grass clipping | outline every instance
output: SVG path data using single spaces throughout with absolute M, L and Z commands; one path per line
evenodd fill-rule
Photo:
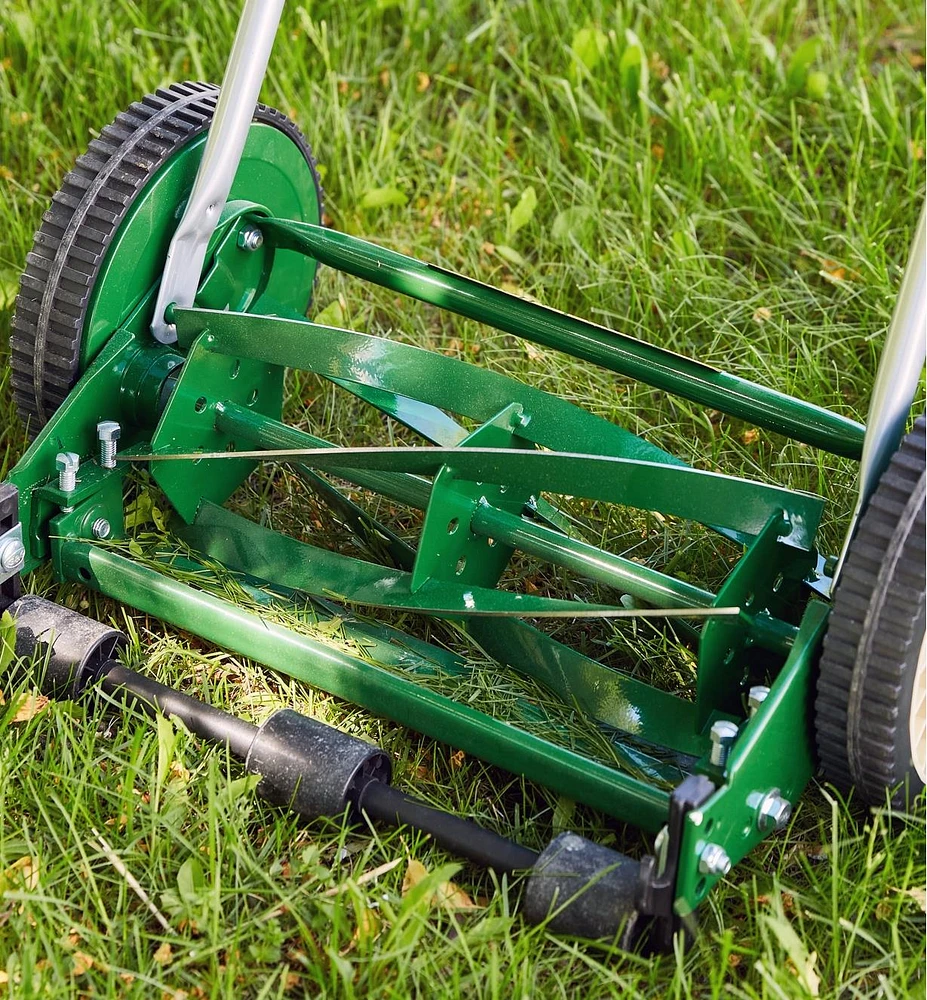
M 247 613 L 330 646 L 371 666 L 398 676 L 564 748 L 651 783 L 670 789 L 678 778 L 672 774 L 661 775 L 637 765 L 640 757 L 614 741 L 614 735 L 574 706 L 567 704 L 542 684 L 503 665 L 471 646 L 461 653 L 435 648 L 436 659 L 428 658 L 425 644 L 394 628 L 303 593 L 286 591 L 237 573 L 189 548 L 184 542 L 166 533 L 140 532 L 130 540 L 105 543 L 106 547 L 181 583 L 234 604 Z M 446 622 L 450 634 L 465 642 L 467 634 Z M 387 659 L 376 655 L 384 647 L 399 654 Z M 390 630 L 385 643 L 373 633 Z

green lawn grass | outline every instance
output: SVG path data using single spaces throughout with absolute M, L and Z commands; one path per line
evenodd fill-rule
M 924 7 L 913 2 L 734 0 L 605 4 L 559 0 L 483 3 L 377 2 L 288 6 L 262 98 L 295 118 L 318 153 L 332 225 L 592 319 L 861 419 L 924 192 Z M 924 799 L 908 815 L 861 808 L 826 786 L 811 786 L 785 834 L 772 838 L 727 877 L 702 909 L 700 938 L 689 952 L 652 960 L 558 938 L 522 925 L 516 911 L 520 886 L 462 867 L 410 832 L 375 835 L 322 822 L 305 826 L 259 802 L 235 765 L 172 727 L 139 719 L 100 730 L 74 705 L 52 705 L 26 723 L 7 710 L 0 739 L 0 979 L 11 996 L 437 996 L 900 997 L 924 995 Z M 238 4 L 137 0 L 0 0 L 0 479 L 25 448 L 8 389 L 6 337 L 20 270 L 47 201 L 96 130 L 143 93 L 178 79 L 220 80 Z M 854 465 L 495 332 L 323 271 L 314 306 L 336 325 L 403 338 L 513 374 L 624 424 L 692 463 L 820 493 L 828 500 L 823 542 L 836 549 L 853 502 Z M 44 570 L 29 585 L 127 629 L 146 669 L 254 719 L 286 703 L 378 742 L 392 755 L 397 778 L 433 801 L 539 847 L 567 825 L 636 854 L 648 847 L 634 831 L 444 747 L 75 588 L 54 591 Z M 376 424 L 312 378 L 289 379 L 287 418 L 347 445 L 372 442 Z M 619 628 L 600 639 L 611 663 L 637 671 L 660 671 L 667 647 L 650 629 Z M 663 535 L 607 516 L 600 538 L 665 566 Z M 290 479 L 255 481 L 238 499 L 258 512 L 269 496 L 294 518 L 314 518 Z M 480 906 L 455 915 L 430 902 L 431 889 L 451 876 Z M 675 568 L 705 580 L 715 553 L 685 545 Z M 404 896 L 401 885 L 410 857 L 428 866 L 430 879 Z

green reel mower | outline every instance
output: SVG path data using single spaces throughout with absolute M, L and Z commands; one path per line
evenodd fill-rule
M 44 656 L 46 690 L 70 698 L 96 687 L 181 719 L 195 732 L 241 756 L 269 799 L 307 815 L 351 813 L 427 830 L 450 849 L 500 871 L 528 870 L 524 914 L 559 931 L 669 949 L 716 881 L 766 837 L 781 829 L 815 770 L 871 803 L 904 802 L 925 780 L 925 423 L 902 438 L 924 360 L 925 228 L 923 215 L 876 381 L 868 428 L 813 405 L 322 225 L 321 189 L 312 154 L 295 124 L 257 100 L 283 2 L 247 1 L 221 91 L 205 83 L 180 83 L 142 99 L 102 130 L 54 196 L 26 263 L 11 334 L 12 385 L 33 444 L 0 487 L 0 605 L 16 618 L 18 652 Z M 391 790 L 385 754 L 286 711 L 257 728 L 145 679 L 117 662 L 120 633 L 21 591 L 21 577 L 49 561 L 59 582 L 75 582 L 656 834 L 654 855 L 637 861 L 567 833 L 539 854 Z M 315 324 L 305 318 L 319 263 L 830 452 L 860 460 L 860 499 L 842 553 L 819 552 L 820 497 L 690 467 L 648 441 L 559 397 L 463 361 L 369 334 Z M 563 497 L 620 505 L 703 526 L 739 554 L 714 591 L 589 543 L 557 500 Z M 698 656 L 694 699 L 684 699 L 615 669 L 548 635 L 542 622 L 645 617 Z M 282 422 L 286 368 L 313 373 L 417 434 L 419 446 L 343 448 Z M 351 533 L 364 558 L 343 554 L 253 522 L 225 505 L 261 463 L 284 463 Z M 589 740 L 558 740 L 537 726 L 543 707 L 520 704 L 524 724 L 500 718 L 478 700 L 457 700 L 427 682 L 436 677 L 465 678 L 489 659 L 541 686 L 578 719 Z M 177 548 L 169 554 L 128 545 L 126 499 L 138 474 L 150 476 L 171 512 Z M 561 568 L 616 597 L 608 602 L 546 596 L 506 584 L 521 553 Z M 379 610 L 444 619 L 472 643 L 472 659 L 372 619 Z M 417 545 L 355 500 L 362 491 L 423 513 Z M 210 584 L 219 573 L 249 597 L 240 603 Z

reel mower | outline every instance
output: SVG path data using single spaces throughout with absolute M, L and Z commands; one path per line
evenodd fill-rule
M 718 879 L 765 838 L 782 829 L 815 770 L 870 803 L 902 802 L 923 788 L 925 773 L 925 422 L 902 439 L 924 360 L 925 222 L 922 216 L 874 388 L 868 426 L 709 366 L 322 225 L 322 192 L 312 153 L 295 124 L 257 100 L 284 0 L 247 0 L 222 86 L 188 82 L 158 90 L 117 116 L 81 156 L 46 212 L 22 277 L 11 336 L 12 386 L 33 444 L 0 487 L 0 603 L 17 621 L 17 653 L 45 660 L 44 688 L 54 696 L 83 697 L 95 690 L 181 719 L 192 731 L 240 756 L 271 800 L 310 816 L 350 814 L 426 830 L 449 849 L 500 871 L 527 870 L 524 914 L 564 932 L 668 949 Z M 654 855 L 638 861 L 566 832 L 539 854 L 390 789 L 387 755 L 313 720 L 283 710 L 258 728 L 143 677 L 118 662 L 121 633 L 20 590 L 22 576 L 49 562 L 58 581 L 79 584 L 656 834 Z M 860 463 L 859 501 L 841 553 L 819 551 L 822 498 L 690 466 L 647 440 L 574 404 L 491 370 L 397 341 L 308 321 L 307 308 L 319 264 Z M 563 497 L 633 508 L 702 527 L 738 554 L 714 591 L 589 542 L 564 510 Z M 646 618 L 698 657 L 692 700 L 631 676 L 547 634 L 545 621 Z M 342 447 L 282 422 L 286 368 L 312 373 L 418 436 L 416 447 Z M 365 557 L 343 554 L 248 519 L 226 504 L 258 466 L 285 464 L 352 535 Z M 483 699 L 454 698 L 431 681 L 472 676 L 489 660 L 533 682 L 570 711 L 586 738 L 557 739 L 543 707 L 522 698 L 514 719 L 501 719 Z M 145 551 L 132 537 L 135 513 L 125 506 L 140 475 L 159 489 L 177 549 Z M 511 586 L 523 553 L 603 588 L 608 601 L 550 596 Z M 447 622 L 472 643 L 472 658 L 370 618 L 379 611 L 390 623 L 413 614 Z M 417 545 L 356 500 L 361 492 L 422 513 Z

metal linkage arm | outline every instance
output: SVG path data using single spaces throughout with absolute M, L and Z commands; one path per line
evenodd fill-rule
M 241 158 L 285 0 L 246 0 L 223 80 L 219 100 L 192 191 L 183 216 L 170 244 L 152 321 L 151 331 L 156 341 L 167 344 L 177 340 L 176 327 L 164 317 L 170 304 L 192 305 L 199 282 L 208 243 L 224 208 Z
M 306 252 L 321 263 L 528 340 L 559 350 L 680 396 L 843 456 L 860 457 L 864 429 L 861 425 L 815 405 L 788 396 L 631 337 L 510 294 L 465 277 L 340 232 L 285 220 L 261 220 L 265 236 L 276 246 Z

